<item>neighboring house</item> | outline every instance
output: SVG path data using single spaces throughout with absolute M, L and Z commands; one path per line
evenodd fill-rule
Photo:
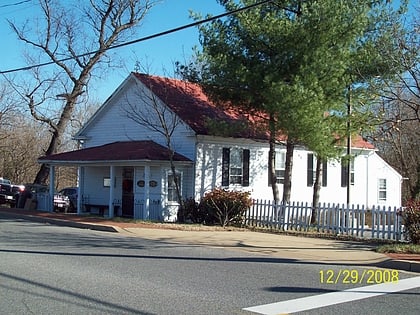
M 197 200 L 214 187 L 222 187 L 250 192 L 253 199 L 272 199 L 267 166 L 269 148 L 267 135 L 260 119 L 231 108 L 222 108 L 210 102 L 198 85 L 178 80 L 132 73 L 106 101 L 75 136 L 82 149 L 39 158 L 39 162 L 51 165 L 52 184 L 54 180 L 54 166 L 77 166 L 79 171 L 78 212 L 93 211 L 104 211 L 107 215 L 171 221 L 175 220 L 178 206 L 173 174 L 171 170 L 170 154 L 160 121 L 164 120 L 168 128 L 173 131 L 170 140 L 174 152 L 173 159 L 183 198 L 193 197 Z M 373 146 L 359 137 L 353 140 L 351 153 L 355 156 L 351 171 L 351 203 L 369 206 L 380 204 L 400 206 L 401 198 L 401 176 L 377 155 Z M 314 154 L 303 147 L 297 147 L 293 159 L 293 168 L 291 201 L 311 202 L 315 169 Z M 325 164 L 319 202 L 346 203 L 347 184 L 345 166 L 338 161 L 331 161 Z M 280 141 L 277 147 L 276 162 L 277 181 L 281 195 L 285 164 L 285 144 Z

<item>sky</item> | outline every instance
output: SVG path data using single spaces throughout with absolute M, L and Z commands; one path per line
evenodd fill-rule
M 140 61 L 150 74 L 166 76 L 172 76 L 174 68 L 173 63 L 177 61 L 185 62 L 192 54 L 192 46 L 199 45 L 198 38 L 198 32 L 195 26 L 181 31 L 113 50 L 113 52 L 124 59 L 126 66 L 118 69 L 112 68 L 106 74 L 106 79 L 99 81 L 91 82 L 90 91 L 98 101 L 103 102 L 122 82 L 134 68 L 136 61 Z M 204 16 L 208 14 L 216 15 L 224 13 L 224 8 L 214 0 L 162 0 L 151 9 L 134 36 L 130 40 L 137 39 L 195 22 L 190 17 L 190 10 L 200 13 Z M 0 37 L 2 41 L 0 52 L 0 71 L 23 67 L 27 65 L 22 56 L 24 47 L 9 27 L 7 20 L 15 20 L 18 24 L 34 17 L 37 7 L 38 0 L 0 0 Z M 15 77 L 25 74 L 20 72 L 8 77 Z
M 187 62 L 192 54 L 192 46 L 199 46 L 197 28 L 194 27 L 170 34 L 117 49 L 112 52 L 125 60 L 125 67 L 113 68 L 106 72 L 106 77 L 100 80 L 91 81 L 90 88 L 91 99 L 101 102 L 105 101 L 122 82 L 128 76 L 129 72 L 134 70 L 136 61 L 140 61 L 142 66 L 151 74 L 166 76 L 173 76 L 174 65 L 175 61 Z M 195 22 L 190 17 L 190 10 L 204 15 L 209 14 L 216 15 L 224 13 L 224 8 L 214 0 L 162 0 L 153 7 L 134 36 L 130 40 L 138 39 Z M 2 41 L 0 52 L 0 71 L 23 67 L 27 65 L 22 56 L 24 47 L 9 27 L 7 20 L 14 20 L 18 25 L 28 19 L 34 19 L 38 5 L 38 0 L 0 0 L 0 37 Z M 15 77 L 25 75 L 24 70 L 8 77 Z M 410 0 L 411 5 L 420 0 Z

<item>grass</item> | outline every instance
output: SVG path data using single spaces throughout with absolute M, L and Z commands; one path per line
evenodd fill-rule
M 380 245 L 380 246 L 376 248 L 376 252 L 383 253 L 388 253 L 409 254 L 420 254 L 420 244 L 406 244 L 397 243 L 393 244 L 388 244 Z

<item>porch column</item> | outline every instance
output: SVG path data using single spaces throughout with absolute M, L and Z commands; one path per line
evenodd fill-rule
M 84 185 L 84 181 L 83 166 L 78 166 L 78 171 L 77 169 L 78 174 L 78 178 L 77 199 L 77 213 L 79 216 L 82 212 L 82 197 L 83 199 L 82 192 L 82 188 Z
M 49 177 L 50 175 L 49 192 L 48 197 L 49 199 L 47 203 L 47 209 L 45 209 L 49 212 L 53 212 L 54 208 L 54 197 L 55 189 L 54 185 L 55 181 L 55 166 L 51 165 L 50 166 L 50 170 Z
M 143 214 L 143 218 L 147 220 L 148 219 L 150 218 L 149 213 L 149 208 L 150 188 L 149 184 L 150 180 L 150 167 L 149 165 L 145 165 L 144 170 L 144 178 L 145 182 L 144 189 L 144 201 Z
M 115 172 L 115 166 L 111 165 L 110 168 L 110 184 L 109 203 L 108 207 L 109 209 L 109 218 L 113 218 L 114 216 L 114 198 Z

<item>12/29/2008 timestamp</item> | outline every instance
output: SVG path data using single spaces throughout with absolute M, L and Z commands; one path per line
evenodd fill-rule
M 397 283 L 399 279 L 399 274 L 398 270 L 384 269 L 368 269 L 364 270 L 350 269 L 342 269 L 336 270 L 329 269 L 325 270 L 319 270 L 320 282 L 322 284 L 370 284 L 393 283 Z

